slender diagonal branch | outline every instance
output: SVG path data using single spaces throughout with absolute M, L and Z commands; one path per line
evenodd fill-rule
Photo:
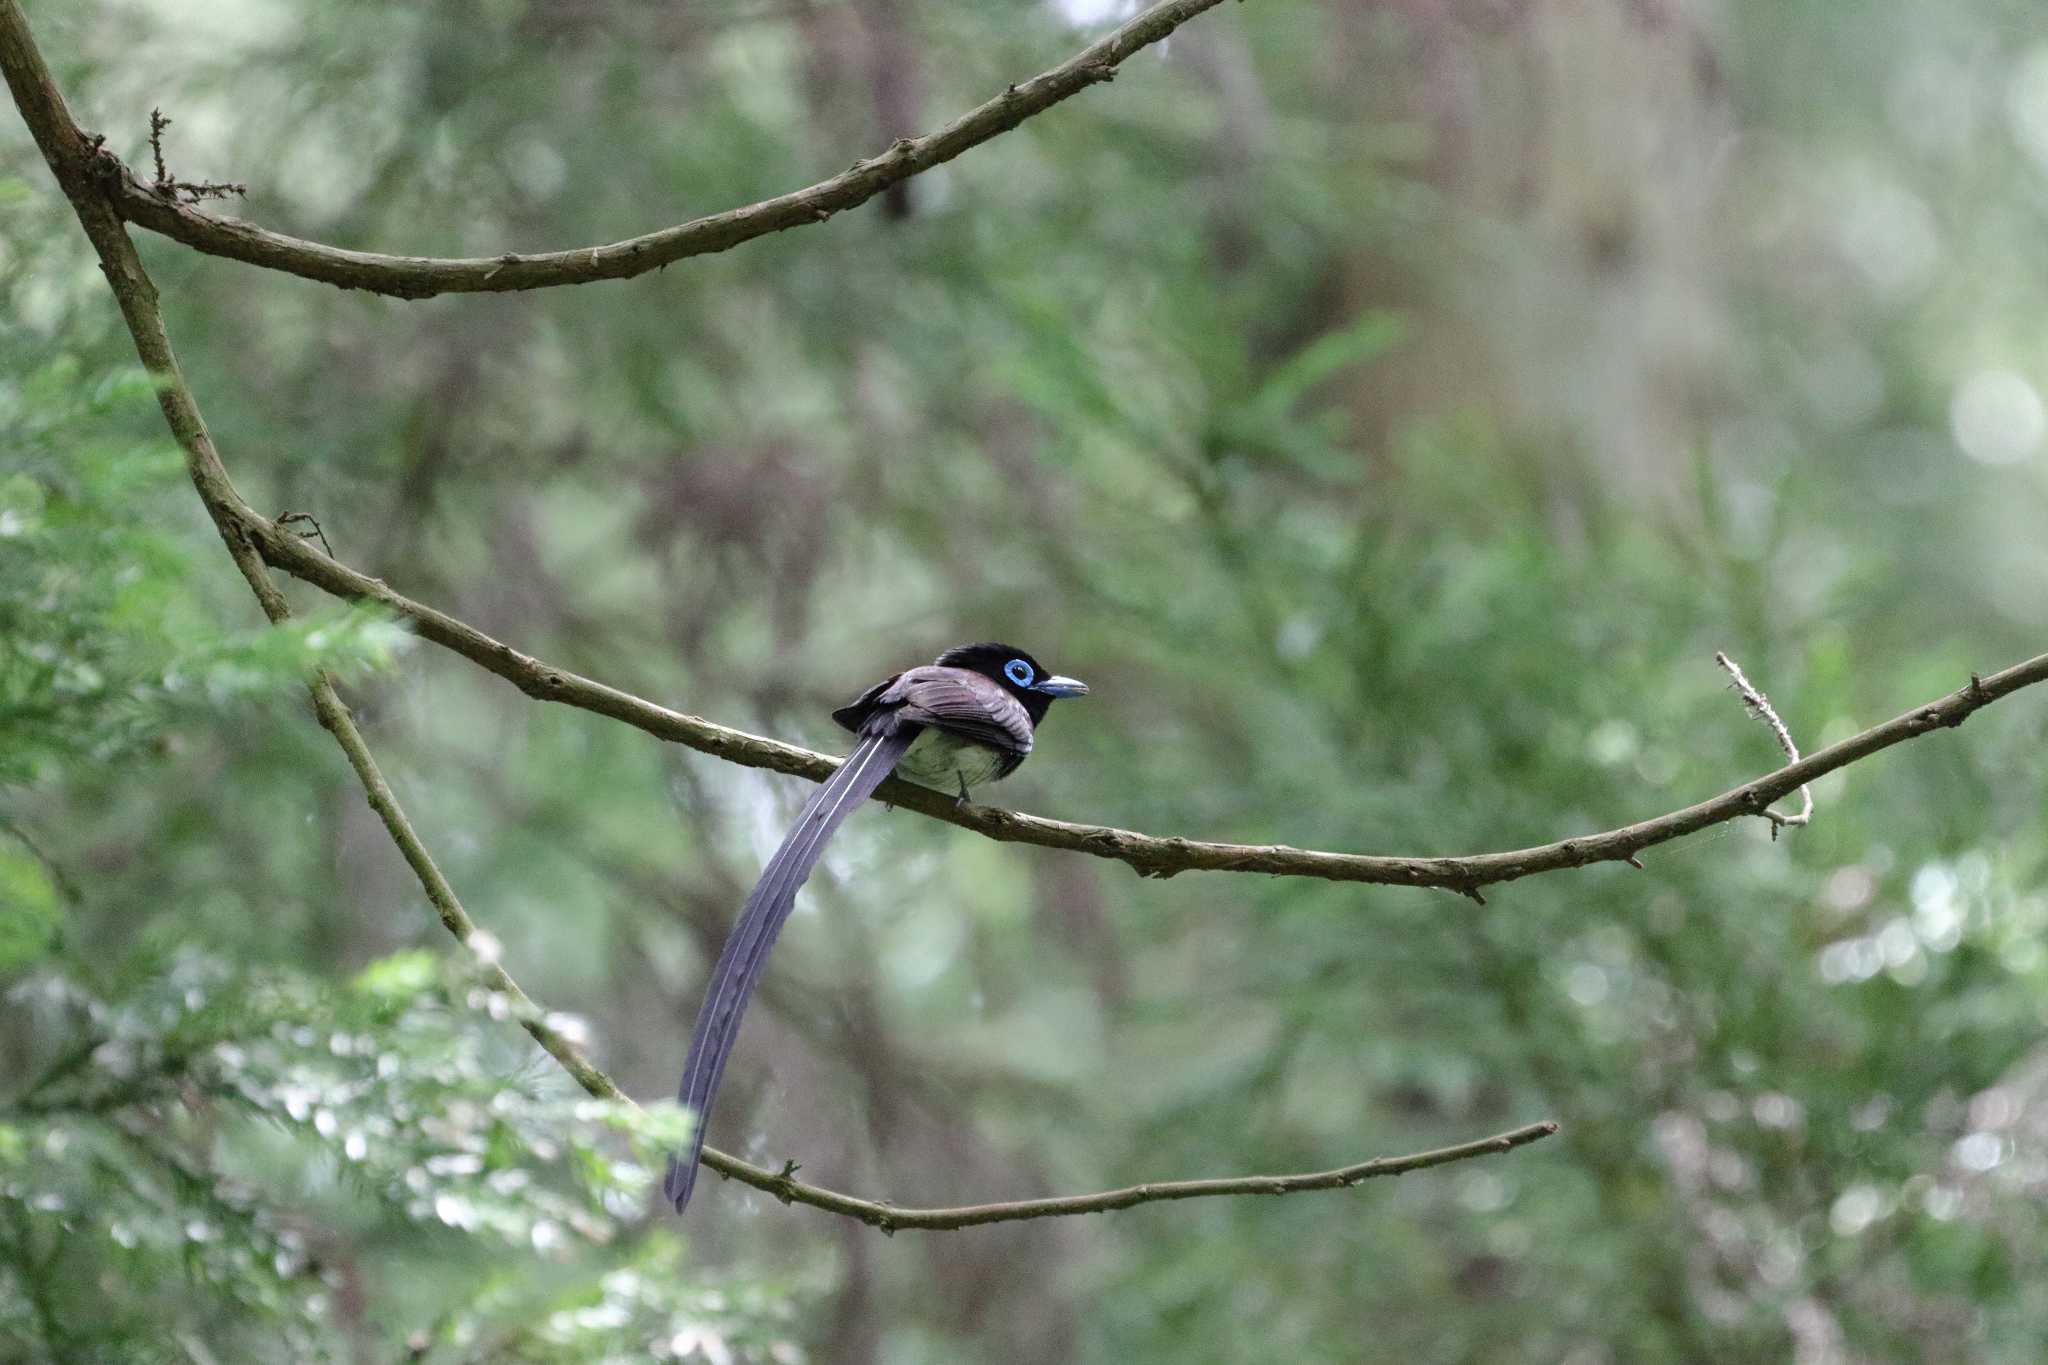
M 289 620 L 289 608 L 247 532 L 250 513 L 228 476 L 172 348 L 154 286 L 121 222 L 98 191 L 87 163 L 93 151 L 76 130 L 15 0 L 0 0 L 0 68 L 33 135 L 96 251 L 198 493 L 268 620 Z M 856 1219 L 889 1233 L 899 1229 L 949 1230 L 997 1222 L 1107 1211 L 1149 1202 L 1244 1194 L 1277 1194 L 1346 1188 L 1364 1179 L 1394 1175 L 1514 1149 L 1555 1133 L 1557 1125 L 1545 1121 L 1481 1140 L 1401 1157 L 1384 1157 L 1319 1173 L 1165 1182 L 1090 1194 L 946 1208 L 908 1209 L 857 1198 L 796 1180 L 794 1162 L 775 1172 L 707 1147 L 700 1158 L 710 1168 L 780 1198 Z M 587 1094 L 630 1105 L 634 1102 L 559 1029 L 504 968 L 408 820 L 344 703 L 325 674 L 316 674 L 307 681 L 316 715 L 343 751 L 372 806 L 417 878 L 444 926 L 466 948 L 481 982 L 506 999 L 519 1023 Z
M 346 250 L 269 231 L 246 221 L 210 215 L 134 176 L 109 153 L 101 152 L 98 163 L 116 212 L 128 220 L 204 252 L 344 287 L 416 299 L 449 293 L 515 291 L 627 278 L 697 255 L 719 252 L 764 235 L 824 220 L 863 203 L 890 187 L 962 154 L 1094 84 L 1113 80 L 1119 64 L 1222 0 L 1163 0 L 1055 68 L 1009 88 L 929 136 L 899 140 L 886 150 L 825 181 L 763 201 L 618 242 L 563 251 L 462 259 L 390 255 Z
M 153 380 L 162 412 L 184 455 L 188 474 L 232 557 L 267 618 L 274 624 L 290 619 L 289 606 L 242 528 L 246 505 L 233 486 L 182 373 L 158 307 L 157 292 L 123 226 L 93 184 L 86 163 L 91 149 L 78 135 L 15 0 L 0 0 L 0 65 L 17 104 L 92 243 L 143 364 Z M 491 954 L 475 953 L 477 929 L 385 782 L 349 710 L 323 672 L 307 680 L 316 717 L 341 747 L 373 807 L 414 872 L 446 928 L 475 955 L 484 984 L 508 997 L 526 1028 L 588 1092 L 608 1098 L 624 1098 L 615 1085 L 554 1028 Z
M 894 778 L 878 789 L 877 798 L 1000 841 L 1025 843 L 1120 861 L 1144 876 L 1167 877 L 1186 871 L 1229 871 L 1452 890 L 1465 894 L 1528 876 L 1605 862 L 1635 862 L 1641 851 L 1744 816 L 1765 816 L 1770 805 L 1823 775 L 1930 731 L 1957 726 L 1982 706 L 2048 679 L 2048 653 L 1986 676 L 1973 675 L 1964 688 L 1690 807 L 1618 828 L 1517 850 L 1458 856 L 1366 855 L 1268 845 L 1209 842 L 1057 820 L 969 802 Z M 539 700 L 561 703 L 613 718 L 655 736 L 728 761 L 820 781 L 837 768 L 838 759 L 659 705 L 532 656 L 314 549 L 292 531 L 243 506 L 238 513 L 244 533 L 270 564 L 345 599 L 376 604 L 408 621 L 418 634 L 476 663 Z

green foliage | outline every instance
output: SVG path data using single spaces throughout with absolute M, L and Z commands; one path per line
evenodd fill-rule
M 37 960 L 56 942 L 62 920 L 59 889 L 48 868 L 29 849 L 0 842 L 0 972 L 13 971 Z
M 153 397 L 146 374 L 119 370 L 95 379 L 76 358 L 64 357 L 0 387 L 0 572 L 0 765 L 0 780 L 30 785 L 68 763 L 103 765 L 132 761 L 198 710 L 222 711 L 286 693 L 316 668 L 355 673 L 388 665 L 406 637 L 371 613 L 332 608 L 279 629 L 223 632 L 194 591 L 198 546 L 182 527 L 155 525 L 145 512 L 168 504 L 186 522 L 179 454 L 164 436 L 126 440 L 112 415 L 134 413 Z
M 1565 1362 L 2034 1360 L 2048 1317 L 2032 1268 L 2048 1257 L 2044 699 L 2028 693 L 1818 784 L 1816 822 L 1777 838 L 1751 820 L 1615 865 L 1453 896 L 1221 875 L 1154 881 L 877 811 L 851 820 L 776 951 L 711 1137 L 858 1195 L 923 1205 L 1342 1163 L 1556 1117 L 1561 1136 L 1516 1154 L 1321 1196 L 1176 1204 L 1075 1222 L 890 1239 L 712 1180 L 677 1226 L 649 1186 L 678 1123 L 579 1098 L 477 982 L 445 976 L 446 938 L 300 697 L 308 669 L 335 670 L 425 840 L 515 973 L 634 1095 L 669 1093 L 708 960 L 801 789 L 517 692 L 295 585 L 293 626 L 267 631 L 191 494 L 63 203 L 19 138 L 0 149 L 0 1029 L 0 1320 L 10 1355 L 137 1358 L 736 1359 Z M 1034 760 L 990 800 L 1163 833 L 1419 855 L 1521 847 L 1682 807 L 1780 761 L 1710 661 L 1727 649 L 1814 749 L 2041 648 L 2048 490 L 2023 391 L 2048 392 L 2038 334 L 2045 65 L 2018 0 L 1741 4 L 1699 31 L 1673 6 L 1224 6 L 1088 94 L 918 181 L 905 219 L 870 208 L 623 284 L 405 305 L 252 272 L 140 234 L 187 370 L 236 481 L 256 507 L 312 511 L 339 556 L 544 658 L 695 713 L 826 748 L 829 710 L 870 679 L 965 638 L 1013 638 L 1096 691 L 1053 715 Z M 356 248 L 478 254 L 602 241 L 783 191 L 887 144 L 897 96 L 925 129 L 1080 45 L 1058 8 L 513 2 L 452 10 L 283 1 L 34 16 L 78 116 L 138 160 L 151 103 L 171 112 L 174 173 L 251 181 L 247 217 Z
M 788 1358 L 788 1298 L 742 1284 L 736 1294 L 650 1272 L 675 1254 L 672 1240 L 642 1229 L 655 1169 L 677 1126 L 581 1099 L 557 1072 L 527 1063 L 489 1021 L 482 987 L 441 979 L 430 957 L 410 952 L 370 965 L 350 988 L 325 988 L 295 973 L 240 968 L 190 951 L 131 974 L 107 997 L 54 970 L 22 981 L 10 1004 L 35 1021 L 39 1054 L 0 1126 L 0 1177 L 13 1204 L 5 1245 L 13 1275 L 0 1295 L 0 1336 L 15 1352 L 116 1353 L 145 1338 L 249 1358 L 283 1347 L 295 1359 L 349 1359 L 348 1340 L 368 1327 L 359 1317 L 360 1249 L 376 1248 L 432 1286 L 431 1296 L 398 1290 L 401 1317 L 376 1328 L 409 1341 L 417 1358 L 603 1360 L 662 1351 L 679 1340 L 719 1341 L 736 1360 Z M 107 1303 L 99 1287 L 118 1283 L 123 1291 Z

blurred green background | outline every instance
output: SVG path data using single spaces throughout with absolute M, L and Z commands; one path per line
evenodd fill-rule
M 1483 908 L 1447 894 L 1198 873 L 1164 881 L 875 809 L 848 824 L 779 947 L 712 1122 L 713 1143 L 847 1192 L 921 1206 L 1340 1164 L 1557 1118 L 1563 1134 L 1524 1152 L 1328 1194 L 1159 1205 L 1105 1216 L 893 1238 L 712 1179 L 680 1224 L 649 1193 L 660 1137 L 577 1095 L 463 973 L 294 678 L 313 661 L 335 668 L 420 831 L 514 973 L 639 1098 L 671 1092 L 709 956 L 807 784 L 721 764 L 588 714 L 534 704 L 466 663 L 294 585 L 302 625 L 267 633 L 192 495 L 71 213 L 11 113 L 0 138 L 0 1351 L 24 1359 L 1639 1362 L 2037 1361 L 2048 1330 L 2047 697 L 2030 693 L 1820 782 L 1815 823 L 1776 840 L 1753 819 L 1614 865 L 1497 887 Z M 1398 854 L 1510 849 L 1643 818 L 1713 794 L 1780 761 L 1711 661 L 1727 649 L 1816 748 L 2044 648 L 2047 632 L 2048 19 L 2030 0 L 1266 0 L 1214 10 L 1100 86 L 863 210 L 621 284 L 406 304 L 250 270 L 138 233 L 195 390 L 242 490 L 261 508 L 315 513 L 340 557 L 551 661 L 718 722 L 836 749 L 827 713 L 874 679 L 965 639 L 1010 638 L 1096 689 L 1050 718 L 1036 759 L 989 800 L 1161 833 Z M 406 8 L 346 0 L 103 0 L 29 7 L 78 119 L 135 162 L 159 104 L 176 175 L 250 182 L 239 215 L 344 246 L 461 255 L 603 242 L 804 185 L 1066 58 L 1125 10 L 964 0 L 520 0 Z

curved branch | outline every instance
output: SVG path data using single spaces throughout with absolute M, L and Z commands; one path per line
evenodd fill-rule
M 99 151 L 97 168 L 115 209 L 124 218 L 200 251 L 344 287 L 405 298 L 421 298 L 450 293 L 516 291 L 628 278 L 689 257 L 719 252 L 764 235 L 828 219 L 934 166 L 946 162 L 1092 85 L 1114 79 L 1119 64 L 1222 0 L 1164 0 L 1053 69 L 1008 89 L 932 134 L 903 140 L 826 181 L 770 199 L 619 242 L 564 251 L 451 259 L 392 255 L 346 250 L 269 231 L 246 221 L 209 215 L 138 180 L 108 152 Z
M 248 534 L 252 518 L 271 533 L 291 537 L 249 510 L 233 486 L 177 361 L 158 304 L 155 288 L 121 222 L 95 191 L 87 163 L 93 149 L 78 135 L 15 0 L 0 0 L 0 68 L 28 125 L 97 253 L 140 357 L 154 381 L 167 423 L 182 450 L 196 490 L 267 618 L 275 623 L 289 619 L 289 607 Z M 1543 1122 L 1473 1142 L 1402 1157 L 1379 1158 L 1321 1173 L 1166 1182 L 1092 1194 L 948 1208 L 900 1209 L 795 1180 L 794 1162 L 777 1172 L 707 1147 L 699 1159 L 714 1170 L 791 1202 L 811 1205 L 892 1232 L 900 1228 L 946 1230 L 997 1222 L 1104 1211 L 1156 1201 L 1243 1194 L 1280 1194 L 1347 1187 L 1367 1178 L 1394 1175 L 1509 1150 L 1555 1133 L 1555 1123 Z M 422 842 L 381 773 L 349 710 L 325 674 L 316 674 L 307 681 L 317 717 L 342 749 L 371 804 L 447 929 L 470 954 L 482 983 L 506 999 L 519 1023 L 588 1095 L 638 1107 L 563 1033 L 506 970 Z
M 1169 877 L 1185 871 L 1229 871 L 1452 890 L 1476 898 L 1480 888 L 1541 873 L 1605 862 L 1634 862 L 1641 851 L 1746 815 L 1769 819 L 1769 805 L 1828 773 L 1935 729 L 1957 726 L 1978 709 L 2023 688 L 2048 680 L 2048 653 L 1987 676 L 1972 675 L 1964 688 L 1705 801 L 1642 822 L 1520 850 L 1447 857 L 1366 855 L 1268 845 L 1216 843 L 1057 820 L 971 803 L 892 777 L 875 798 L 1004 842 L 1026 843 L 1124 862 L 1144 877 Z M 557 702 L 611 717 L 652 735 L 742 765 L 823 781 L 839 764 L 832 757 L 675 711 L 535 658 L 318 551 L 291 532 L 243 505 L 238 511 L 245 533 L 270 564 L 345 599 L 375 603 L 409 621 L 420 635 L 469 659 L 538 700 Z

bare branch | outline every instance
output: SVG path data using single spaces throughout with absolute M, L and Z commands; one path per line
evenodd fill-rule
M 1717 651 L 1714 656 L 1715 660 L 1732 678 L 1735 687 L 1751 714 L 1770 726 L 1789 762 L 1796 764 L 1800 761 L 1800 755 L 1787 727 L 1764 694 L 1753 686 L 1740 667 L 1726 653 Z M 1801 785 L 1799 791 L 1802 801 L 1802 811 L 1796 816 L 1783 815 L 1767 807 L 1759 813 L 1771 823 L 1774 839 L 1778 829 L 1791 826 L 1803 826 L 1810 823 L 1814 810 L 1814 803 L 1809 786 Z
M 177 361 L 157 303 L 157 293 L 119 219 L 93 190 L 86 162 L 94 148 L 77 134 L 15 0 L 0 0 L 0 70 L 97 253 L 199 496 L 269 621 L 289 620 L 289 608 L 248 535 L 252 518 L 270 533 L 301 544 L 296 535 L 252 513 L 232 485 Z M 847 1216 L 892 1233 L 901 1228 L 948 1230 L 996 1222 L 1106 1211 L 1156 1201 L 1244 1194 L 1276 1194 L 1346 1188 L 1358 1182 L 1511 1150 L 1555 1133 L 1555 1123 L 1543 1122 L 1466 1144 L 1401 1157 L 1379 1158 L 1326 1172 L 1157 1183 L 1093 1194 L 947 1208 L 907 1209 L 856 1198 L 796 1180 L 794 1162 L 775 1172 L 707 1147 L 700 1159 L 714 1170 L 791 1202 Z M 447 930 L 463 945 L 482 984 L 504 998 L 520 1024 L 589 1095 L 630 1105 L 634 1102 L 558 1028 L 506 970 L 411 825 L 329 677 L 316 673 L 307 683 L 317 717 L 342 749 L 371 804 Z
M 2048 653 L 1983 678 L 1973 674 L 1964 688 L 1705 801 L 1642 822 L 1520 850 L 1447 857 L 1354 854 L 1270 845 L 1216 843 L 1057 820 L 971 803 L 895 778 L 879 787 L 875 798 L 1004 842 L 1026 843 L 1124 862 L 1145 877 L 1169 877 L 1185 871 L 1228 871 L 1452 890 L 1485 904 L 1478 889 L 1528 876 L 1605 862 L 1621 862 L 1640 869 L 1640 851 L 1746 815 L 1756 815 L 1814 779 L 1934 729 L 1957 726 L 1978 709 L 2010 693 L 2048 680 Z M 375 603 L 407 620 L 421 636 L 462 655 L 534 697 L 609 716 L 654 736 L 739 764 L 821 781 L 838 767 L 838 759 L 662 706 L 541 660 L 316 551 L 305 541 L 243 505 L 237 510 L 244 532 L 267 562 L 345 599 Z
M 1248 872 L 1452 890 L 1479 900 L 1478 888 L 1551 871 L 1616 860 L 1640 868 L 1640 851 L 1742 816 L 1764 813 L 1772 803 L 1825 774 L 1937 728 L 1955 727 L 1985 704 L 2048 679 L 2048 653 L 1983 678 L 1973 673 L 1966 687 L 1703 802 L 1643 822 L 1519 850 L 1450 857 L 1361 855 L 1269 845 L 1216 843 L 1061 821 L 964 802 L 894 778 L 878 789 L 877 798 L 1005 842 L 1022 842 L 1121 861 L 1145 876 L 1165 877 L 1192 870 Z M 838 764 L 825 755 L 677 712 L 532 657 L 323 554 L 249 507 L 224 481 L 208 509 L 239 526 L 241 543 L 255 546 L 264 560 L 342 597 L 377 603 L 412 622 L 421 635 L 470 659 L 539 700 L 560 702 L 623 721 L 652 735 L 743 765 L 823 780 Z M 83 150 L 67 116 L 62 129 Z M 68 171 L 53 158 L 62 180 Z
M 623 241 L 556 252 L 459 259 L 388 255 L 342 249 L 269 231 L 249 222 L 202 213 L 139 180 L 109 152 L 99 151 L 95 168 L 121 217 L 203 252 L 336 285 L 404 298 L 421 298 L 450 293 L 514 291 L 628 278 L 689 257 L 719 252 L 764 235 L 825 220 L 1017 126 L 1021 122 L 1097 83 L 1111 80 L 1122 62 L 1222 0 L 1163 0 L 1060 65 L 1013 86 L 934 133 L 896 143 L 838 175 L 800 190 Z
M 1384 1157 L 1326 1171 L 1293 1175 L 1257 1176 L 1150 1183 L 1097 1193 L 949 1208 L 913 1209 L 849 1198 L 794 1181 L 792 1164 L 765 1184 L 737 1171 L 733 1175 L 789 1202 L 803 1202 L 857 1219 L 889 1234 L 902 1229 L 940 1231 L 1004 1222 L 1104 1212 L 1155 1202 L 1236 1195 L 1280 1195 L 1309 1191 L 1345 1189 L 1366 1179 L 1396 1175 L 1512 1150 L 1555 1134 L 1559 1125 L 1547 1120 L 1471 1142 L 1401 1157 Z

